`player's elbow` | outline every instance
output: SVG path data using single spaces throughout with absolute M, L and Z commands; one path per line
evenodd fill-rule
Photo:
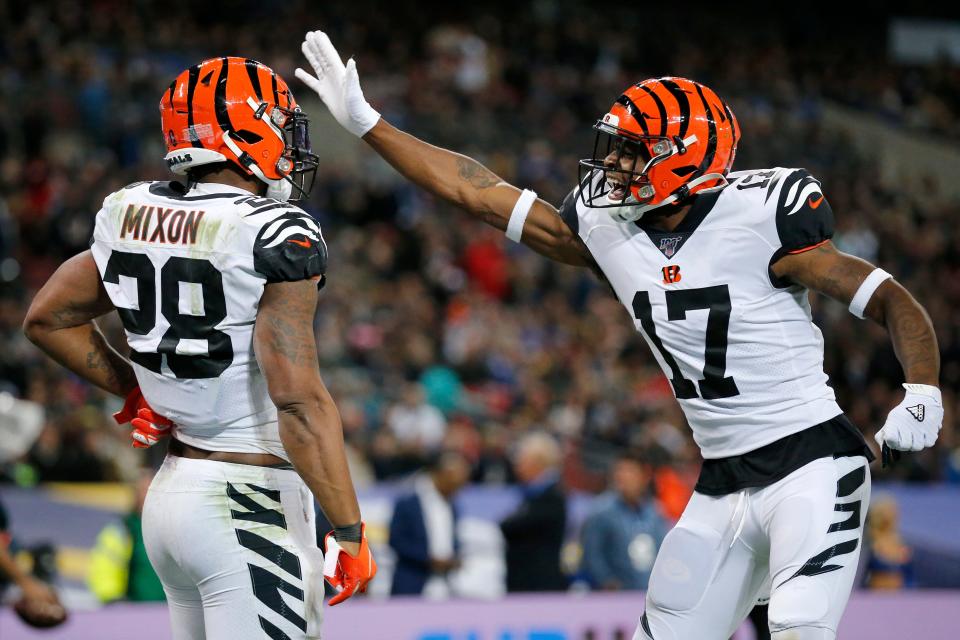
M 52 316 L 44 310 L 41 305 L 34 303 L 29 307 L 22 324 L 22 330 L 26 337 L 33 343 L 39 345 L 43 342 L 44 337 L 53 327 Z
M 271 395 L 278 412 L 280 419 L 281 426 L 300 433 L 309 434 L 334 426 L 339 427 L 339 414 L 333 401 L 329 394 L 317 391 L 289 389 Z
M 876 291 L 866 307 L 866 315 L 882 325 L 889 326 L 905 316 L 927 318 L 927 313 L 920 303 L 915 299 L 909 291 L 894 279 L 890 278 L 881 285 Z

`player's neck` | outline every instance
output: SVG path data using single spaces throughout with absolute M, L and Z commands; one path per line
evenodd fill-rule
M 648 224 L 655 229 L 668 232 L 674 231 L 681 223 L 685 218 L 693 205 L 687 205 L 676 209 L 672 209 L 669 213 L 657 215 L 648 220 Z
M 199 178 L 197 182 L 210 183 L 214 183 L 244 189 L 256 195 L 263 195 L 266 185 L 262 182 L 252 176 L 248 176 L 228 166 L 221 170 L 208 173 Z

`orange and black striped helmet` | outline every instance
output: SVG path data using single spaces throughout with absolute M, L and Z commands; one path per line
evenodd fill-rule
M 311 152 L 307 117 L 299 108 L 286 82 L 270 68 L 256 61 L 239 57 L 220 57 L 206 60 L 182 72 L 171 84 L 161 99 L 160 106 L 163 133 L 167 149 L 165 160 L 174 173 L 185 174 L 192 168 L 212 163 L 229 162 L 268 185 L 267 196 L 287 200 L 295 189 L 297 198 L 306 197 L 317 166 L 317 156 Z
M 593 157 L 580 162 L 580 196 L 588 206 L 610 208 L 611 215 L 624 223 L 637 220 L 653 208 L 682 202 L 694 194 L 721 189 L 727 184 L 726 177 L 734 161 L 740 130 L 732 110 L 715 92 L 700 83 L 680 77 L 665 77 L 646 80 L 628 88 L 594 127 L 597 133 Z

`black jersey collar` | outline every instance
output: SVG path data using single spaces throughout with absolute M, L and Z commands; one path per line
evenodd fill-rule
M 708 193 L 694 196 L 691 208 L 683 219 L 673 231 L 667 231 L 655 228 L 653 221 L 640 220 L 635 223 L 667 258 L 672 258 L 700 225 L 715 205 L 722 191 L 716 191 Z

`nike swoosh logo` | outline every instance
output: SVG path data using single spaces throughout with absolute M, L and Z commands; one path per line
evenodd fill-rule
M 293 243 L 300 246 L 304 248 L 309 248 L 312 246 L 310 240 L 301 240 L 290 238 L 287 242 Z
M 808 203 L 811 209 L 816 209 L 820 206 L 824 199 L 824 196 L 821 194 L 817 200 L 813 200 L 813 196 L 811 195 L 808 200 Z

